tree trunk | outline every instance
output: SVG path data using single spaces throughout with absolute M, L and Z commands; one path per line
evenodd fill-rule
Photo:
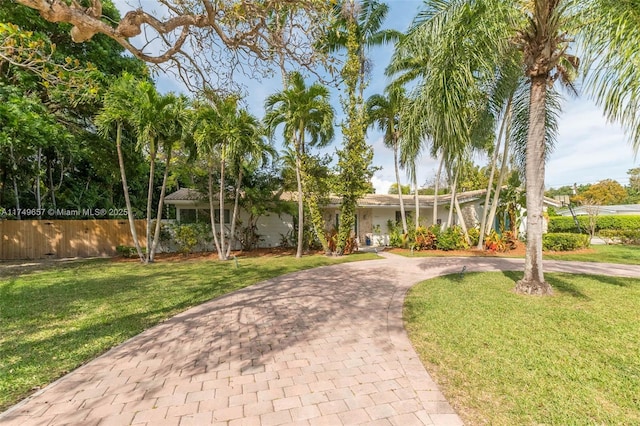
M 116 145 L 119 165 L 127 213 L 131 233 L 137 253 L 142 263 L 145 263 L 145 257 L 142 251 L 137 234 L 129 193 L 124 162 L 121 145 L 122 124 L 118 122 L 117 127 Z
M 315 233 L 322 247 L 325 254 L 330 254 L 329 246 L 325 234 L 325 222 L 319 207 L 318 194 L 310 188 L 309 177 L 306 165 L 307 156 L 304 156 L 301 162 L 301 172 L 300 170 L 302 184 L 302 188 L 304 192 L 311 222 Z
M 208 193 L 211 228 L 215 246 L 217 253 L 221 253 L 221 249 L 219 241 L 217 237 L 217 230 L 215 220 L 215 211 L 213 197 L 213 169 L 210 163 L 209 165 L 208 170 Z
M 220 243 L 219 260 L 227 260 L 226 251 L 225 231 L 224 226 L 224 220 L 225 196 L 224 192 L 225 188 L 225 158 L 226 154 L 224 146 L 222 149 L 222 158 L 220 163 L 219 204 L 220 235 Z
M 51 159 L 47 157 L 47 169 L 49 184 L 49 188 L 52 204 L 54 209 L 58 208 L 57 207 L 57 204 L 55 194 L 55 187 L 53 177 L 53 168 L 51 164 Z
M 505 177 L 506 178 L 509 153 L 510 136 L 509 138 L 510 129 L 509 131 L 510 124 L 508 124 L 506 134 L 501 168 L 497 184 L 488 218 L 485 227 L 485 233 L 488 233 L 491 227 L 493 227 L 497 210 L 500 200 L 500 196 Z M 511 115 L 511 109 L 509 109 L 509 122 Z
M 415 163 L 414 161 L 413 168 L 413 177 L 414 189 L 415 211 L 415 228 L 417 229 L 419 226 L 420 211 L 419 198 L 418 184 L 416 171 L 415 168 Z
M 304 221 L 303 191 L 302 189 L 301 166 L 301 162 L 299 149 L 300 148 L 296 147 L 296 177 L 297 181 L 298 201 L 298 237 L 297 245 L 296 258 L 301 258 L 303 249 Z
M 459 203 L 457 198 L 457 194 L 453 197 L 454 201 L 454 205 L 459 222 L 464 235 L 465 241 L 469 246 L 470 244 L 470 240 L 467 227 L 463 217 Z
M 437 172 L 435 179 L 434 189 L 435 189 L 434 195 L 433 218 L 433 225 L 437 225 L 438 215 L 438 198 L 439 186 L 440 178 L 444 161 L 444 152 L 441 157 Z
M 552 287 L 544 280 L 542 251 L 543 215 L 543 206 L 545 163 L 545 118 L 547 79 L 545 75 L 531 77 L 530 116 L 527 140 L 526 165 L 526 197 L 527 219 L 527 237 L 524 276 L 516 285 L 515 289 L 517 293 L 527 294 L 546 295 L 552 294 Z
M 36 187 L 36 197 L 37 207 L 38 211 L 41 211 L 42 204 L 41 195 L 41 178 L 40 180 L 42 157 L 42 148 L 38 148 L 37 160 L 37 164 Z M 41 219 L 41 215 L 39 213 L 38 218 Z
M 451 195 L 450 206 L 449 210 L 448 217 L 445 229 L 450 227 L 452 225 L 453 217 L 453 211 L 455 207 L 455 200 L 457 189 L 458 170 L 457 168 L 455 175 L 452 188 L 451 189 Z M 450 172 L 448 174 L 450 180 L 450 177 L 451 179 Z
M 242 163 L 239 166 L 239 171 L 235 188 L 234 199 L 234 207 L 231 220 L 231 224 L 230 237 L 228 242 L 226 254 L 226 258 L 229 258 L 232 247 L 235 241 L 235 229 L 239 208 L 239 200 L 240 196 L 241 184 L 243 176 L 242 167 Z
M 504 135 L 507 120 L 510 116 L 512 97 L 510 97 L 507 102 L 505 113 L 501 124 L 499 134 L 491 161 L 490 174 L 481 218 L 479 232 L 479 240 L 476 248 L 480 250 L 484 249 L 484 238 L 486 233 L 488 213 L 490 209 L 491 193 L 493 186 L 493 181 L 500 148 L 503 138 L 505 138 L 505 133 Z
M 13 145 L 10 141 L 9 146 L 10 151 L 10 155 L 12 162 L 12 180 L 14 192 L 16 206 L 17 212 L 17 220 L 21 220 L 20 206 L 19 197 L 19 193 L 16 175 L 18 168 L 15 157 L 13 149 Z
M 151 232 L 153 193 L 154 185 L 153 185 L 155 170 L 155 160 L 156 154 L 155 149 L 152 148 L 150 151 L 150 166 L 148 186 L 147 213 L 146 228 L 146 232 L 147 252 L 145 258 L 145 262 L 149 263 L 150 259 L 150 254 L 152 242 L 151 239 Z
M 395 174 L 398 191 L 399 202 L 400 206 L 401 218 L 403 233 L 405 235 L 408 233 L 407 228 L 407 224 L 404 206 L 404 203 L 400 179 L 398 161 L 398 146 L 397 141 L 394 141 L 393 149 Z
M 168 149 L 166 160 L 166 165 L 164 173 L 163 178 L 160 196 L 158 203 L 156 222 L 154 232 L 153 238 L 153 242 L 150 250 L 149 257 L 150 261 L 153 262 L 155 254 L 159 240 L 161 227 L 161 221 L 165 195 L 170 165 L 172 154 L 171 148 Z

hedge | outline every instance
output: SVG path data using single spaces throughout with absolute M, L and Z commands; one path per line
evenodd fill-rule
M 620 243 L 630 245 L 640 245 L 640 230 L 638 229 L 635 230 L 627 229 L 625 230 L 603 230 L 599 232 L 599 236 L 608 244 Z
M 589 236 L 584 234 L 562 233 L 548 233 L 543 235 L 543 250 L 548 251 L 570 251 L 589 247 Z
M 597 217 L 596 222 L 596 232 L 603 230 L 640 230 L 640 215 L 602 215 Z M 575 223 L 574 218 L 570 216 L 551 216 L 548 222 L 548 233 L 578 233 Z M 589 217 L 580 215 L 577 218 L 583 233 L 588 233 L 589 229 Z

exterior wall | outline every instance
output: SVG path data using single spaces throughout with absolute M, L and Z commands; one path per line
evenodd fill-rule
M 293 229 L 293 219 L 291 215 L 287 214 L 278 215 L 276 214 L 269 214 L 259 218 L 257 222 L 257 232 L 260 236 L 260 241 L 258 246 L 262 248 L 269 248 L 279 246 L 283 235 L 288 235 Z M 245 224 L 248 219 L 248 215 L 244 211 L 241 216 Z

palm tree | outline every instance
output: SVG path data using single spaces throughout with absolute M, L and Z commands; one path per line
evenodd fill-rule
M 116 126 L 116 144 L 119 166 L 126 206 L 128 219 L 131 233 L 136 250 L 141 262 L 145 262 L 145 256 L 140 245 L 135 225 L 135 220 L 130 199 L 123 154 L 122 151 L 122 131 L 124 126 L 131 123 L 132 99 L 135 95 L 138 83 L 131 74 L 125 74 L 113 83 L 109 88 L 105 95 L 103 102 L 103 107 L 96 118 L 96 124 L 100 132 L 103 136 L 107 136 L 112 130 L 114 123 Z
M 402 138 L 400 127 L 400 112 L 407 99 L 403 88 L 390 86 L 385 91 L 388 96 L 377 94 L 370 96 L 366 103 L 366 107 L 368 122 L 369 126 L 377 126 L 379 130 L 384 131 L 384 136 L 383 140 L 386 147 L 392 149 L 393 153 L 396 182 L 398 189 L 401 216 L 401 220 L 404 234 L 407 234 L 407 224 L 399 171 L 399 164 L 398 155 Z
M 197 109 L 194 137 L 200 155 L 206 158 L 209 173 L 208 184 L 208 189 L 210 205 L 210 215 L 213 237 L 220 260 L 227 260 L 233 243 L 233 237 L 238 212 L 237 207 L 240 188 L 236 185 L 233 217 L 228 242 L 224 224 L 225 218 L 226 178 L 229 167 L 233 172 L 233 165 L 237 167 L 243 156 L 249 154 L 246 150 L 255 153 L 256 147 L 249 147 L 249 141 L 255 143 L 261 132 L 258 120 L 246 111 L 238 108 L 238 98 L 232 95 L 224 98 L 215 97 L 210 101 L 198 104 Z M 216 228 L 215 211 L 213 201 L 213 174 L 215 166 L 218 166 L 219 177 L 218 186 L 218 205 L 220 228 L 219 236 Z M 242 174 L 236 184 L 240 183 Z
M 169 174 L 171 169 L 173 150 L 177 144 L 189 137 L 186 133 L 186 129 L 188 124 L 188 100 L 185 95 L 178 96 L 170 93 L 161 97 L 160 106 L 156 119 L 159 128 L 158 137 L 158 144 L 164 154 L 164 170 L 160 194 L 157 207 L 157 214 L 152 244 L 149 253 L 149 261 L 153 262 L 159 241 L 163 208 Z
M 329 93 L 326 87 L 317 83 L 307 87 L 301 74 L 294 72 L 289 74 L 287 89 L 269 96 L 265 103 L 266 112 L 265 122 L 272 138 L 277 127 L 282 124 L 285 143 L 293 146 L 296 158 L 296 177 L 298 192 L 298 243 L 296 257 L 301 257 L 303 246 L 304 210 L 303 197 L 305 193 L 304 180 L 309 177 L 304 166 L 308 147 L 313 146 L 325 146 L 333 139 L 334 133 L 333 121 L 335 113 L 329 101 Z M 315 232 L 326 251 L 328 247 L 324 233 L 324 226 L 319 223 L 314 223 Z M 312 216 L 318 217 L 315 213 L 317 206 L 309 205 Z
M 523 278 L 516 286 L 516 291 L 528 294 L 549 294 L 553 290 L 544 279 L 542 263 L 542 246 L 544 165 L 549 137 L 548 124 L 548 89 L 556 82 L 571 82 L 578 64 L 577 58 L 568 53 L 573 41 L 574 50 L 585 56 L 587 87 L 598 104 L 602 105 L 608 118 L 621 122 L 632 138 L 636 150 L 640 145 L 640 116 L 637 112 L 640 106 L 640 71 L 636 65 L 640 57 L 636 47 L 640 37 L 635 30 L 639 12 L 635 3 L 606 0 L 537 0 L 529 1 L 479 0 L 453 1 L 434 0 L 425 2 L 425 8 L 415 22 L 407 46 L 423 45 L 422 56 L 430 58 L 421 74 L 431 77 L 424 80 L 422 98 L 429 116 L 437 114 L 446 118 L 432 121 L 447 126 L 452 134 L 469 135 L 469 111 L 483 110 L 482 92 L 494 83 L 497 69 L 511 60 L 523 69 L 529 88 L 529 111 L 526 130 L 527 251 Z M 429 102 L 429 97 L 442 103 Z
M 234 139 L 231 149 L 230 158 L 230 168 L 235 175 L 234 204 L 233 212 L 231 217 L 230 234 L 230 239 L 226 253 L 226 258 L 228 258 L 235 239 L 235 231 L 239 210 L 239 205 L 243 179 L 246 171 L 253 171 L 267 161 L 267 157 L 276 155 L 272 145 L 265 140 L 266 131 L 259 120 L 245 110 L 240 110 L 236 117 L 236 126 L 238 130 L 238 137 Z

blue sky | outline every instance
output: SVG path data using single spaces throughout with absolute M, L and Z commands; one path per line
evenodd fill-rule
M 556 148 L 547 164 L 545 183 L 547 188 L 567 185 L 593 183 L 609 178 L 617 180 L 624 185 L 628 184 L 627 169 L 640 166 L 631 147 L 619 126 L 608 124 L 597 107 L 584 96 L 571 99 L 566 95 L 559 124 L 559 136 Z M 374 166 L 381 167 L 372 180 L 377 193 L 386 193 L 390 185 L 395 182 L 392 152 L 383 145 L 381 133 L 370 130 L 367 135 L 367 140 L 374 150 Z M 267 96 L 281 89 L 281 78 L 277 77 L 261 81 L 254 81 L 244 78 L 242 82 L 250 95 L 246 100 L 249 110 L 258 117 L 262 117 L 264 113 L 263 104 Z M 405 31 L 422 4 L 422 0 L 388 0 L 390 11 L 384 27 Z M 391 46 L 371 50 L 370 55 L 373 66 L 370 82 L 365 92 L 365 97 L 382 92 L 389 81 L 383 74 L 392 52 Z M 418 177 L 419 184 L 432 180 L 436 172 L 437 162 L 425 155 L 419 160 Z M 157 79 L 159 88 L 164 91 L 181 91 L 181 85 L 170 77 L 160 75 Z M 332 97 L 339 119 L 342 115 L 338 91 L 332 90 Z M 132 9 L 125 0 L 114 0 L 122 13 Z M 338 135 L 332 146 L 324 150 L 332 155 L 342 142 Z M 157 3 L 152 0 L 143 1 L 145 8 Z M 487 158 L 476 158 L 476 163 L 485 165 Z M 408 183 L 406 175 L 401 171 L 403 183 Z

